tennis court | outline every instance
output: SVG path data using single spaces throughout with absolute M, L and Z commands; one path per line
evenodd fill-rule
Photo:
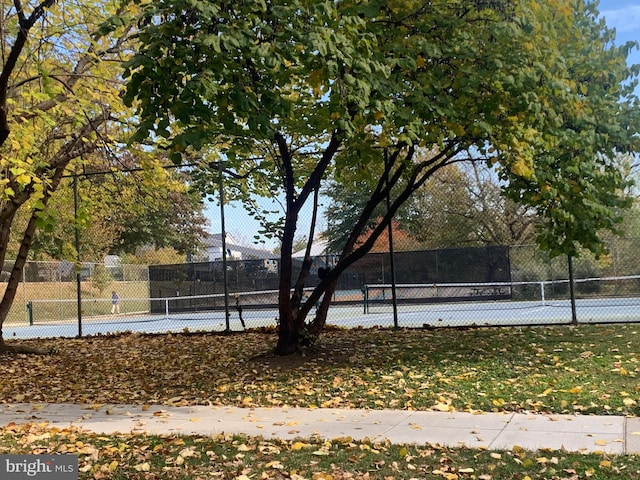
M 530 301 L 488 301 L 400 304 L 397 308 L 398 326 L 402 328 L 425 328 L 491 326 L 517 326 L 567 324 L 573 319 L 570 300 Z M 82 322 L 82 335 L 112 334 L 122 332 L 161 333 L 191 331 L 224 331 L 226 327 L 225 311 L 221 310 L 208 311 L 168 312 L 160 313 L 135 313 L 84 318 Z M 636 297 L 621 298 L 601 298 L 579 299 L 575 302 L 578 323 L 619 323 L 640 322 L 640 298 Z M 393 306 L 388 302 L 369 309 L 369 313 L 365 313 L 362 304 L 335 306 L 329 310 L 327 324 L 348 328 L 367 327 L 394 327 Z M 77 321 L 38 322 L 33 325 L 5 325 L 3 330 L 5 339 L 20 338 L 76 337 L 78 333 Z M 247 329 L 277 325 L 277 310 L 272 308 L 242 310 L 242 319 Z M 231 331 L 242 331 L 244 328 L 237 310 L 230 308 L 229 326 Z

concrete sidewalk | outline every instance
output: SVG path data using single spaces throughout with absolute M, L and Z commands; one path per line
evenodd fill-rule
M 510 413 L 479 413 L 384 410 L 214 407 L 203 406 L 183 407 L 126 405 L 22 404 L 0 404 L 0 427 L 10 423 L 45 422 L 57 427 L 74 426 L 87 431 L 101 434 L 122 433 L 134 433 L 196 435 L 209 435 L 219 433 L 241 433 L 249 435 L 289 440 L 314 436 L 323 438 L 350 437 L 357 441 L 368 437 L 373 441 L 387 439 L 393 443 L 438 444 L 445 446 L 463 446 L 495 450 L 510 449 L 517 446 L 530 450 L 545 448 L 581 452 L 599 451 L 614 454 L 640 453 L 640 419 L 614 416 L 550 415 Z

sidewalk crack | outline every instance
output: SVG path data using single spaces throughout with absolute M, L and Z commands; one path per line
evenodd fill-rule
M 493 438 L 491 442 L 489 444 L 487 448 L 492 451 L 494 445 L 498 439 L 505 431 L 509 425 L 514 419 L 516 414 L 517 413 L 513 412 L 508 415 L 508 419 L 507 420 L 503 422 L 503 426 Z

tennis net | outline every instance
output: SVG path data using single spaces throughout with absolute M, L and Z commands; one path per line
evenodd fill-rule
M 217 294 L 147 298 L 137 298 L 121 297 L 119 312 L 115 315 L 111 312 L 112 302 L 110 298 L 98 299 L 89 299 L 81 301 L 81 311 L 83 318 L 101 320 L 107 317 L 114 321 L 120 318 L 130 321 L 132 316 L 159 316 L 167 318 L 176 315 L 184 315 L 208 312 L 224 311 L 226 302 L 224 293 Z M 76 320 L 78 316 L 78 304 L 77 299 L 63 299 L 59 300 L 31 300 L 27 306 L 29 324 L 38 324 Z M 253 309 L 273 309 L 278 307 L 278 290 L 264 290 L 258 291 L 228 293 L 228 305 L 230 310 L 236 312 Z
M 545 305 L 554 300 L 566 300 L 570 295 L 570 281 L 566 279 L 555 280 L 467 283 L 399 284 L 394 287 L 390 284 L 370 284 L 363 286 L 364 313 L 376 311 L 376 307 L 384 307 L 392 304 L 395 296 L 396 302 L 401 305 L 461 302 L 492 302 L 496 301 L 517 303 L 526 302 Z M 608 299 L 608 305 L 611 305 L 611 299 L 619 298 L 621 303 L 626 305 L 636 300 L 640 305 L 640 275 L 632 276 L 585 278 L 574 280 L 576 297 L 583 299 Z

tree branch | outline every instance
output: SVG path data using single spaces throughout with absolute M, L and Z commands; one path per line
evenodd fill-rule
M 9 80 L 14 71 L 21 54 L 27 41 L 29 31 L 32 27 L 44 14 L 47 9 L 57 2 L 54 0 L 46 0 L 35 7 L 32 13 L 29 17 L 25 16 L 20 0 L 14 0 L 14 4 L 19 20 L 19 29 L 16 38 L 9 54 L 0 74 L 0 147 L 4 144 L 10 133 L 10 129 L 8 123 L 8 115 L 7 104 Z
M 49 173 L 61 167 L 64 168 L 70 161 L 94 150 L 97 148 L 97 143 L 84 141 L 101 125 L 110 119 L 109 112 L 105 110 L 99 115 L 90 120 L 67 142 L 54 154 L 46 165 L 38 168 L 34 171 L 33 176 L 41 178 L 46 177 Z M 19 208 L 30 198 L 33 192 L 33 183 L 24 188 L 19 188 L 10 174 L 6 175 L 9 180 L 6 186 L 12 187 L 16 193 L 4 207 L 0 212 L 0 224 L 4 224 L 15 212 Z M 0 244 L 0 248 L 4 247 Z

